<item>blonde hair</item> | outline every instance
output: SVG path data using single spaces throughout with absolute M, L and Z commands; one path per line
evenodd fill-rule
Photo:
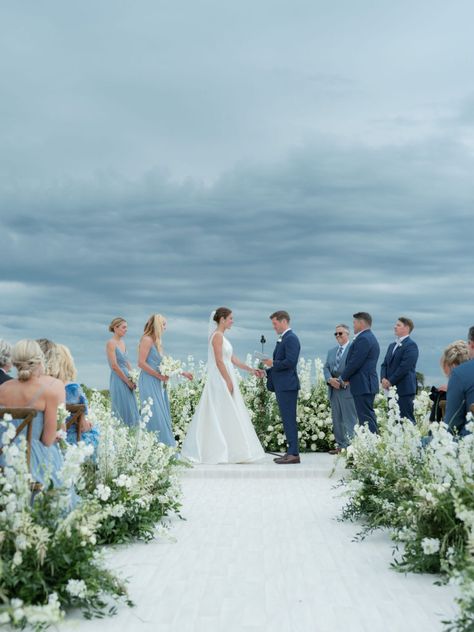
M 47 372 L 49 375 L 58 379 L 65 383 L 74 382 L 77 377 L 77 372 L 71 352 L 67 346 L 60 344 L 56 344 L 54 352 L 55 353 L 54 362 L 51 363 L 51 370 Z
M 144 326 L 144 335 L 151 337 L 155 344 L 158 351 L 162 354 L 163 352 L 161 340 L 162 333 L 164 328 L 164 324 L 166 319 L 160 314 L 152 314 Z
M 457 340 L 448 345 L 443 352 L 440 361 L 443 366 L 447 366 L 451 368 L 459 365 L 469 360 L 470 358 L 468 343 L 462 340 Z
M 30 379 L 39 367 L 45 369 L 45 358 L 40 346 L 35 340 L 23 339 L 15 344 L 12 351 L 12 363 L 17 370 L 19 381 L 26 381 Z
M 42 338 L 36 340 L 42 351 L 44 356 L 44 361 L 45 371 L 47 375 L 53 375 L 56 371 L 56 361 L 57 355 L 56 348 L 57 344 L 50 340 Z
M 127 320 L 121 317 L 115 317 L 110 323 L 108 328 L 110 332 L 114 333 L 115 328 L 120 325 Z

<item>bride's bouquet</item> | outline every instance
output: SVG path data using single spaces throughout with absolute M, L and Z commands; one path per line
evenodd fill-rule
M 160 373 L 170 378 L 181 374 L 183 370 L 182 363 L 180 360 L 176 360 L 169 356 L 163 356 L 160 365 Z

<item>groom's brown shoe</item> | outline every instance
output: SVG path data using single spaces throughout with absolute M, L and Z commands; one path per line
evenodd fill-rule
M 288 453 L 285 453 L 284 455 L 277 457 L 273 459 L 275 463 L 288 456 Z
M 288 454 L 280 458 L 275 460 L 275 463 L 280 464 L 298 464 L 302 461 L 300 461 L 300 457 L 297 455 L 292 455 Z

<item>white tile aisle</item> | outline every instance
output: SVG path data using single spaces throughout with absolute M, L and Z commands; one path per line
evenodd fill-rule
M 455 611 L 453 587 L 435 587 L 433 576 L 403 575 L 390 569 L 391 549 L 388 535 L 374 534 L 362 542 L 351 542 L 358 525 L 336 522 L 343 501 L 334 487 L 339 475 L 329 478 L 334 460 L 327 454 L 303 455 L 301 466 L 276 466 L 269 456 L 264 465 L 201 466 L 187 472 L 183 479 L 185 521 L 174 520 L 172 530 L 177 542 L 160 541 L 117 548 L 110 556 L 111 565 L 130 578 L 130 592 L 137 606 L 132 609 L 121 607 L 117 616 L 108 619 L 87 621 L 68 618 L 61 630 L 153 632 L 398 632 L 442 631 L 441 619 L 452 618 Z

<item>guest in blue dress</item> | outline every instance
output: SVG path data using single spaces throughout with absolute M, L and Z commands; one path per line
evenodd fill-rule
M 109 331 L 113 332 L 113 337 L 107 342 L 106 349 L 108 361 L 111 369 L 110 382 L 110 393 L 112 413 L 130 427 L 137 426 L 139 421 L 139 414 L 136 396 L 134 391 L 136 387 L 129 377 L 129 371 L 131 367 L 127 357 L 125 344 L 123 340 L 128 328 L 127 323 L 124 318 L 118 317 L 113 319 L 109 326 Z
M 0 406 L 10 408 L 36 408 L 37 413 L 32 422 L 32 433 L 30 459 L 30 471 L 35 482 L 46 484 L 49 476 L 55 488 L 61 486 L 59 473 L 63 465 L 63 457 L 56 441 L 57 437 L 57 411 L 59 402 L 58 397 L 57 379 L 44 376 L 44 357 L 38 344 L 32 340 L 21 340 L 14 346 L 12 354 L 12 362 L 18 373 L 18 379 L 9 380 L 0 386 Z M 0 431 L 0 446 L 3 446 L 2 436 L 5 429 L 1 426 Z M 17 427 L 23 420 L 13 420 L 12 423 Z M 5 465 L 3 454 L 0 458 L 0 465 Z M 21 434 L 26 436 L 26 427 Z M 73 493 L 73 504 L 75 501 L 75 494 Z M 62 400 L 64 403 L 64 388 Z
M 160 373 L 160 366 L 163 355 L 161 339 L 163 333 L 166 329 L 166 320 L 161 314 L 153 314 L 148 320 L 144 328 L 144 333 L 140 341 L 138 356 L 138 365 L 141 370 L 139 380 L 139 392 L 142 405 L 149 398 L 153 399 L 152 410 L 152 416 L 146 429 L 157 433 L 159 441 L 169 446 L 174 447 L 176 443 L 172 427 L 170 408 L 166 384 L 169 378 Z M 189 379 L 193 379 L 192 373 L 182 372 L 183 376 Z
M 81 415 L 78 423 L 81 431 L 81 440 L 88 445 L 92 445 L 94 449 L 94 458 L 96 453 L 99 440 L 100 433 L 99 429 L 94 427 L 87 418 L 88 408 L 88 402 L 80 384 L 76 382 L 77 376 L 77 372 L 71 352 L 65 345 L 59 344 L 55 344 L 50 365 L 51 375 L 61 381 L 65 388 L 67 404 L 84 404 L 86 408 L 85 414 Z M 67 428 L 67 442 L 71 444 L 77 444 L 77 422 Z

